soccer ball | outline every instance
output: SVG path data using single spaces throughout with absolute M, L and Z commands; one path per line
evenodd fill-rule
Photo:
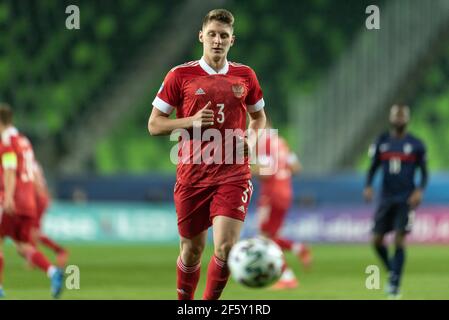
M 260 237 L 242 240 L 235 244 L 229 253 L 228 262 L 232 277 L 238 282 L 246 286 L 253 288 L 259 288 L 268 286 L 278 280 L 282 273 L 282 267 L 284 262 L 283 253 L 280 247 L 274 242 L 268 239 Z

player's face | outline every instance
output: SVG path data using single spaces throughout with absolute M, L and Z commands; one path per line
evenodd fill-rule
M 391 109 L 390 116 L 390 122 L 392 126 L 396 129 L 400 130 L 404 130 L 407 125 L 409 121 L 409 113 L 408 109 L 404 108 L 394 107 Z
M 233 30 L 231 26 L 225 24 L 218 21 L 210 21 L 207 25 L 203 27 L 199 34 L 199 39 L 203 44 L 203 54 L 209 58 L 214 61 L 218 61 L 226 57 L 229 50 L 232 45 L 233 45 L 235 37 L 233 34 Z

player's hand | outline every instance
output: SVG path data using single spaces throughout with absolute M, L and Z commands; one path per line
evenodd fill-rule
M 9 215 L 13 215 L 15 212 L 15 208 L 14 199 L 10 198 L 6 198 L 5 197 L 3 206 L 4 208 L 4 212 Z
M 211 102 L 209 101 L 206 105 L 193 116 L 191 118 L 192 123 L 192 127 L 198 127 L 196 128 L 206 127 L 210 126 L 214 124 L 214 111 L 209 109 L 210 105 L 211 107 Z
M 408 203 L 412 209 L 413 209 L 419 206 L 422 200 L 422 191 L 419 189 L 415 189 L 408 199 Z
M 363 190 L 363 195 L 366 202 L 371 202 L 373 198 L 373 193 L 374 195 L 372 187 L 365 187 L 364 192 Z

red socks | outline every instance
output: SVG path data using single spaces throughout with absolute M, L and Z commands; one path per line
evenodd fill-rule
M 178 300 L 193 300 L 195 291 L 199 280 L 200 274 L 200 262 L 196 265 L 192 266 L 185 266 L 180 257 L 178 257 L 177 264 L 177 286 Z
M 39 238 L 39 242 L 40 242 L 44 245 L 52 250 L 56 253 L 59 253 L 64 251 L 64 249 L 52 240 L 46 236 L 44 235 L 40 235 Z
M 226 261 L 222 261 L 214 255 L 213 255 L 210 261 L 208 268 L 206 288 L 203 297 L 204 300 L 218 300 L 228 280 L 230 273 Z
M 25 254 L 26 259 L 31 263 L 39 268 L 45 272 L 47 272 L 50 267 L 51 267 L 51 263 L 48 260 L 41 252 L 37 250 L 33 247 L 27 252 Z
M 276 238 L 278 237 L 274 238 L 273 237 L 273 241 L 280 246 L 282 250 L 288 250 L 288 251 L 292 250 L 293 245 L 293 241 L 287 239 L 281 238 Z

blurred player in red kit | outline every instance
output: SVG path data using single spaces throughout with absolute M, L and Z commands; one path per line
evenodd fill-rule
M 154 101 L 151 115 L 149 119 L 148 128 L 152 135 L 167 135 L 178 129 L 185 129 L 190 132 L 200 129 L 203 134 L 212 133 L 227 137 L 229 131 L 242 133 L 236 139 L 244 148 L 244 161 L 229 163 L 213 163 L 188 161 L 198 159 L 198 151 L 204 152 L 213 144 L 208 141 L 202 141 L 194 138 L 181 142 L 191 148 L 189 152 L 184 153 L 184 149 L 178 153 L 177 180 L 174 191 L 174 198 L 178 221 L 178 229 L 180 236 L 180 254 L 177 261 L 177 285 L 178 299 L 193 299 L 200 274 L 200 261 L 206 243 L 208 227 L 213 226 L 214 253 L 208 265 L 206 288 L 202 299 L 219 299 L 229 277 L 227 260 L 230 249 L 238 241 L 252 192 L 251 176 L 248 160 L 248 150 L 256 144 L 257 135 L 245 135 L 247 117 L 249 113 L 249 129 L 256 131 L 265 127 L 265 118 L 263 94 L 254 71 L 249 66 L 227 61 L 227 54 L 235 39 L 233 32 L 234 17 L 228 10 L 216 9 L 206 14 L 199 35 L 199 40 L 203 45 L 203 57 L 199 60 L 183 64 L 172 69 L 167 75 Z M 215 154 L 221 153 L 227 160 L 234 151 L 238 153 L 239 147 L 227 151 L 222 145 Z M 176 120 L 168 117 L 176 109 Z
M 261 135 L 257 144 L 265 146 L 262 148 L 258 147 L 257 162 L 251 166 L 253 175 L 258 177 L 260 182 L 260 194 L 257 212 L 260 234 L 271 239 L 275 242 L 285 251 L 292 251 L 299 259 L 306 269 L 310 266 L 312 259 L 310 250 L 304 243 L 296 243 L 286 238 L 280 236 L 279 232 L 284 222 L 293 199 L 293 194 L 291 176 L 300 172 L 302 168 L 297 156 L 290 150 L 285 140 L 277 134 L 275 130 L 267 130 L 267 134 Z M 285 263 L 283 273 L 280 280 L 274 286 L 275 289 L 287 289 L 298 287 L 298 282 L 293 272 Z M 271 123 L 267 120 L 267 129 L 271 129 Z
M 1 205 L 0 212 L 0 295 L 5 296 L 2 286 L 4 261 L 3 252 L 3 238 L 8 237 L 14 241 L 20 254 L 31 264 L 36 266 L 48 275 L 51 281 L 51 293 L 56 299 L 61 294 L 63 283 L 63 271 L 50 263 L 46 257 L 34 247 L 32 236 L 33 223 L 36 218 L 36 196 L 34 182 L 34 153 L 31 144 L 27 138 L 18 132 L 12 121 L 13 115 L 9 106 L 0 104 L 0 133 L 1 137 L 0 148 L 0 201 Z
M 57 265 L 62 268 L 65 266 L 68 258 L 68 253 L 66 249 L 61 246 L 41 232 L 41 224 L 43 217 L 47 210 L 49 206 L 50 202 L 50 195 L 44 174 L 41 166 L 36 160 L 33 168 L 34 170 L 34 180 L 36 203 L 36 218 L 34 221 L 32 231 L 32 238 L 35 245 L 42 244 L 52 250 L 56 255 Z

